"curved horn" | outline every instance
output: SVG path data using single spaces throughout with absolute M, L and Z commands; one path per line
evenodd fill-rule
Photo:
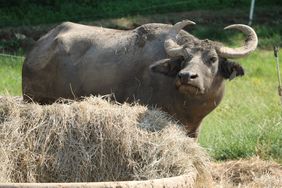
M 254 30 L 250 27 L 246 25 L 240 24 L 235 24 L 226 27 L 223 29 L 236 29 L 242 31 L 247 37 L 247 39 L 245 41 L 245 45 L 241 47 L 235 48 L 231 48 L 223 46 L 220 47 L 219 46 L 217 50 L 220 56 L 227 58 L 239 58 L 247 55 L 256 49 L 258 43 L 258 39 L 256 34 Z
M 188 25 L 192 25 L 196 24 L 192 21 L 188 20 L 183 20 L 183 21 L 176 23 L 170 30 L 167 36 L 165 41 L 164 42 L 164 47 L 166 51 L 167 54 L 171 57 L 178 57 L 183 55 L 183 47 L 177 44 L 176 39 L 177 34 L 186 26 Z

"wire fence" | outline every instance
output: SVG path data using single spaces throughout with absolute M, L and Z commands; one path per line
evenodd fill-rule
M 4 52 L 4 50 L 1 50 L 0 55 L 0 97 L 1 99 L 1 95 L 6 96 L 17 95 L 21 95 L 21 88 L 22 78 L 21 74 L 24 61 L 24 56 L 21 55 L 23 54 L 15 54 Z
M 24 58 L 24 56 L 13 55 L 5 53 L 0 53 L 0 57 L 5 57 L 13 59 L 18 59 L 23 60 Z

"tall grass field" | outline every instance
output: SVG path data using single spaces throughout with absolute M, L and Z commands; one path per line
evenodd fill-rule
M 245 69 L 245 76 L 230 81 L 226 81 L 226 91 L 224 99 L 217 109 L 206 117 L 202 125 L 199 141 L 202 146 L 207 149 L 211 156 L 217 160 L 221 160 L 243 158 L 254 156 L 258 156 L 264 159 L 272 159 L 282 164 L 282 104 L 278 95 L 277 88 L 278 84 L 274 57 L 272 51 L 258 50 L 256 52 L 247 57 L 237 60 L 242 64 Z M 23 58 L 15 58 L 0 56 L 0 95 L 21 95 L 21 67 L 23 62 Z M 279 56 L 282 60 L 282 53 L 280 52 Z

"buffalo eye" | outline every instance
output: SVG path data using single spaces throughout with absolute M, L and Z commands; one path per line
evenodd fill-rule
M 212 64 L 216 62 L 217 60 L 217 58 L 215 57 L 210 57 L 209 59 L 209 63 Z
M 180 71 L 181 67 L 181 61 L 177 60 L 165 59 L 163 59 L 156 62 L 154 62 L 151 66 L 150 64 L 150 69 L 152 72 L 164 74 L 165 75 L 174 77 Z

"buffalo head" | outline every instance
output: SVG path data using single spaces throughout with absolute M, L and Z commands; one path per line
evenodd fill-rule
M 244 69 L 237 63 L 227 60 L 228 57 L 232 59 L 245 56 L 256 49 L 258 41 L 255 31 L 251 27 L 240 24 L 230 25 L 224 29 L 237 29 L 243 32 L 247 37 L 244 47 L 234 48 L 226 47 L 220 43 L 208 40 L 200 40 L 190 35 L 181 35 L 180 30 L 188 25 L 196 24 L 193 22 L 185 19 L 184 21 L 176 23 L 169 31 L 164 42 L 164 47 L 168 57 L 167 59 L 163 59 L 151 65 L 150 69 L 154 72 L 163 74 L 176 78 L 175 84 L 179 92 L 188 95 L 203 95 L 207 93 L 213 92 L 214 89 L 217 89 L 224 79 L 229 79 L 231 80 L 236 77 L 244 75 Z

